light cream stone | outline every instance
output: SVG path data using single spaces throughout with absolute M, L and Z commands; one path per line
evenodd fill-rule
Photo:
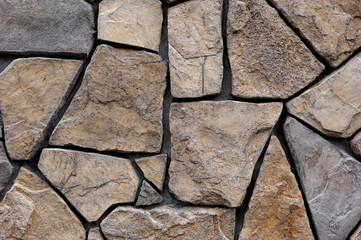
M 282 103 L 271 103 L 257 104 L 231 101 L 213 102 L 203 101 L 205 102 L 181 103 L 173 103 L 171 107 L 170 120 L 172 151 L 172 157 L 169 172 L 169 188 L 176 198 L 182 201 L 196 204 L 225 205 L 231 207 L 237 207 L 241 205 L 252 176 L 255 164 L 270 134 L 282 111 Z
M 222 20 L 222 0 L 192 0 L 169 8 L 168 17 L 169 58 L 170 64 L 171 92 L 173 97 L 182 98 L 190 97 L 191 98 L 219 94 L 221 89 L 223 74 L 223 51 L 222 28 L 221 24 Z
M 75 96 L 63 118 L 56 128 L 50 140 L 50 144 L 55 146 L 74 145 L 87 148 L 92 148 L 101 151 L 138 152 L 159 152 L 161 147 L 163 130 L 162 125 L 163 97 L 166 85 L 166 74 L 167 70 L 165 62 L 158 55 L 142 51 L 118 49 L 105 45 L 98 46 L 86 71 L 83 83 Z
M 157 204 L 163 201 L 163 197 L 148 183 L 145 181 L 143 181 L 140 193 L 139 194 L 136 204 L 136 206 L 146 206 L 150 205 Z
M 98 39 L 134 46 L 150 49 L 158 52 L 161 38 L 161 31 L 163 19 L 162 6 L 161 8 L 162 3 L 158 0 L 103 0 L 99 5 L 98 30 Z
M 361 160 L 361 132 L 360 132 L 351 140 L 351 144 L 350 144 L 353 151 L 356 156 Z
M 104 239 L 101 234 L 99 228 L 92 228 L 94 229 L 90 229 L 88 235 L 88 240 L 104 240 Z
M 361 240 L 361 225 L 359 225 L 358 229 L 354 232 L 350 238 L 350 240 Z
M 152 182 L 161 192 L 162 192 L 166 173 L 167 158 L 167 154 L 159 154 L 161 155 L 154 156 L 138 159 L 136 161 L 137 165 L 139 166 L 143 173 L 145 178 Z
M 111 205 L 118 203 L 134 202 L 136 196 L 139 180 L 129 160 L 98 154 L 68 150 L 56 149 L 44 149 L 41 154 L 38 166 L 42 173 L 49 179 L 53 186 L 60 190 L 80 213 L 90 222 L 96 221 Z

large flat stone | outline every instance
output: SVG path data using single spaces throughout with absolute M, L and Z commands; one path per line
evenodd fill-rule
M 350 240 L 361 240 L 361 225 L 359 225 L 359 226 L 355 232 L 354 232 L 350 238 Z
M 165 179 L 166 174 L 167 156 L 166 154 L 161 154 L 159 155 L 142 158 L 136 160 L 136 163 L 142 171 L 144 175 L 144 177 L 150 181 L 161 191 L 163 190 L 163 187 Z
M 0 142 L 0 192 L 4 189 L 9 182 L 9 181 L 14 169 L 9 160 L 6 154 L 5 149 L 3 142 Z
M 257 104 L 231 101 L 213 102 L 203 101 L 205 102 L 181 103 L 173 103 L 171 107 L 170 122 L 172 153 L 172 157 L 169 172 L 169 188 L 178 200 L 195 204 L 224 205 L 231 207 L 236 207 L 241 205 L 252 176 L 255 164 L 270 134 L 282 111 L 282 103 L 271 103 Z
M 163 100 L 166 84 L 166 74 L 167 70 L 165 62 L 158 55 L 142 51 L 118 49 L 105 45 L 100 45 L 96 50 L 88 67 L 82 84 L 62 119 L 56 128 L 50 140 L 50 144 L 58 146 L 72 145 L 104 151 L 135 152 L 160 152 L 162 140 L 162 120 Z

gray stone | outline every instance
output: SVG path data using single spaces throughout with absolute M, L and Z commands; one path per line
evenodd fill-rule
M 11 176 L 14 169 L 9 160 L 6 154 L 4 145 L 1 141 L 0 143 L 0 192 L 2 191 L 9 182 Z
M 322 240 L 345 240 L 361 218 L 361 163 L 359 162 L 294 119 L 289 117 L 283 126 L 286 138 L 300 178 L 302 187 L 305 193 L 319 239 Z
M 148 183 L 145 181 L 143 181 L 140 193 L 139 194 L 136 204 L 136 206 L 146 206 L 155 204 L 159 203 L 163 201 L 163 197 Z
M 161 191 L 163 190 L 163 187 L 166 174 L 167 156 L 166 154 L 161 154 L 159 155 L 142 158 L 136 160 L 136 163 L 142 171 L 144 175 L 145 178 L 150 181 Z

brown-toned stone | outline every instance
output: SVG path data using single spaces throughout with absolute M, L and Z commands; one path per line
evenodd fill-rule
M 88 235 L 88 240 L 104 240 L 104 239 L 101 234 L 99 228 L 92 228 L 94 229 L 90 229 Z
M 26 58 L 13 61 L 0 75 L 0 80 L 1 84 L 0 91 L 0 101 L 4 125 L 5 141 L 8 153 L 12 160 L 30 160 L 39 150 L 51 123 L 57 115 L 58 111 L 63 105 L 77 79 L 81 69 L 82 61 L 45 58 Z
M 269 6 L 265 0 L 230 0 L 229 7 L 227 33 L 228 51 L 232 72 L 232 94 L 237 97 L 248 98 L 266 98 L 285 99 L 291 96 L 309 84 L 323 71 L 324 67 L 312 54 L 292 30 L 286 25 L 273 8 Z
M 314 239 L 306 212 L 301 193 L 294 175 L 292 173 L 284 152 L 277 137 L 272 136 L 262 165 L 259 174 L 248 208 L 248 211 L 245 217 L 243 228 L 240 234 L 240 239 L 267 239 L 271 240 L 288 239 L 305 239 L 309 240 Z
M 155 204 L 157 204 L 163 201 L 163 197 L 148 183 L 145 181 L 143 181 L 140 193 L 139 194 L 136 204 L 136 206 L 147 206 Z
M 361 160 L 361 132 L 360 132 L 351 140 L 351 144 L 350 144 L 353 151 L 356 156 Z
M 0 192 L 2 191 L 9 182 L 11 176 L 14 169 L 12 165 L 10 163 L 5 151 L 5 148 L 3 142 L 0 142 Z
M 355 232 L 354 232 L 350 238 L 350 240 L 361 240 L 361 225 L 359 225 L 359 226 Z
M 50 140 L 50 144 L 58 146 L 72 145 L 104 151 L 106 150 L 124 152 L 160 152 L 162 140 L 162 121 L 163 97 L 166 85 L 166 64 L 158 55 L 142 51 L 123 49 L 118 49 L 105 45 L 98 46 L 86 71 L 83 83 L 75 96 L 63 118 L 56 128 Z
M 154 156 L 138 159 L 136 161 L 137 165 L 139 166 L 143 173 L 145 178 L 152 182 L 161 192 L 162 192 L 166 173 L 167 158 L 167 154 L 159 154 L 161 155 Z

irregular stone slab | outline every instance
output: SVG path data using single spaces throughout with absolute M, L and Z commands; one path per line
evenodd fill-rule
M 293 115 L 301 119 L 328 136 L 337 137 L 348 137 L 361 128 L 361 53 L 352 59 L 344 66 L 327 77 L 318 84 L 297 97 L 293 99 L 286 104 L 287 110 Z
M 41 154 L 38 166 L 42 173 L 49 179 L 53 186 L 60 190 L 85 218 L 90 222 L 96 221 L 112 204 L 132 202 L 135 200 L 139 180 L 129 160 L 99 154 L 59 149 L 44 149 Z
M 4 189 L 9 182 L 9 181 L 14 169 L 12 165 L 10 163 L 5 151 L 5 148 L 2 142 L 0 142 L 0 192 Z
M 361 240 L 361 224 L 355 232 L 354 232 L 350 238 L 350 240 Z
M 232 70 L 232 94 L 237 97 L 248 98 L 266 98 L 285 99 L 291 96 L 309 84 L 323 71 L 324 67 L 312 54 L 298 37 L 283 21 L 275 10 L 267 4 L 266 0 L 230 0 L 229 7 L 227 33 L 228 50 L 229 58 Z
M 187 240 L 200 239 L 233 239 L 234 224 L 235 218 L 235 209 L 184 207 L 186 208 L 173 208 L 166 206 L 147 210 L 127 206 L 123 207 L 118 207 L 101 222 L 101 228 L 107 240 L 128 239 L 183 239 Z
M 136 161 L 137 165 L 139 166 L 143 173 L 145 178 L 152 182 L 161 192 L 163 189 L 164 182 L 166 173 L 167 155 L 165 154 L 159 154 L 161 155 L 154 156 L 138 159 Z
M 162 6 L 161 8 L 162 3 L 158 0 L 103 0 L 99 5 L 98 30 L 98 39 L 145 48 L 150 49 L 158 52 L 161 38 L 161 31 L 163 19 Z
M 140 193 L 139 194 L 136 204 L 136 206 L 147 206 L 159 203 L 163 201 L 163 197 L 148 183 L 145 181 L 143 181 Z
M 324 57 L 331 66 L 336 67 L 352 54 L 355 50 L 361 46 L 361 5 L 359 0 L 340 1 L 334 0 L 303 0 L 299 1 L 277 0 L 270 0 L 282 13 L 294 27 L 298 29 L 303 37 L 307 39 L 314 49 L 323 57 Z
M 0 101 L 4 126 L 5 141 L 9 155 L 12 160 L 30 160 L 39 150 L 52 121 L 54 120 L 58 112 L 65 102 L 79 75 L 83 62 L 76 60 L 68 60 L 45 58 L 25 58 L 13 61 L 0 75 L 0 80 L 1 84 L 0 91 Z
M 88 235 L 88 240 L 104 240 L 104 239 L 101 234 L 99 228 L 92 228 L 94 229 L 90 229 Z
M 93 36 L 95 32 L 93 8 L 86 1 L 72 0 L 61 1 L 55 0 L 8 0 L 6 1 L 0 1 L 0 32 L 5 33 L 0 35 L 0 53 L 31 54 L 45 53 L 49 55 L 60 54 L 83 56 L 87 56 L 92 48 L 94 40 Z
M 23 168 L 21 168 L 17 178 L 11 189 L 0 204 L 0 236 L 4 239 L 22 239 L 26 240 L 39 239 L 66 240 L 85 239 L 86 232 L 81 223 L 71 211 L 64 201 L 44 182 L 34 174 Z
M 168 12 L 168 28 L 171 89 L 172 96 L 177 98 L 196 97 L 219 94 L 221 89 L 223 74 L 223 51 L 222 28 L 221 24 L 222 20 L 222 0 L 192 0 L 170 8 Z
M 305 193 L 312 215 L 318 236 L 320 240 L 344 240 L 355 226 L 361 218 L 361 209 L 360 205 L 361 199 L 361 163 L 356 160 L 321 137 L 292 118 L 288 118 L 284 125 L 285 136 L 290 148 L 291 153 L 295 162 L 297 171 L 300 177 L 302 187 Z
M 231 101 L 213 102 L 204 101 L 189 103 L 173 103 L 171 107 L 170 120 L 172 151 L 172 157 L 169 172 L 169 188 L 178 200 L 195 204 L 223 205 L 231 207 L 237 207 L 241 205 L 252 176 L 255 164 L 270 134 L 282 111 L 282 103 L 271 103 L 257 104 Z
M 353 151 L 356 156 L 361 160 L 361 132 L 360 132 L 351 140 L 351 144 L 350 144 Z
M 71 145 L 96 149 L 100 151 L 141 152 L 160 152 L 162 140 L 162 120 L 163 100 L 166 84 L 166 74 L 167 70 L 165 62 L 158 55 L 142 51 L 118 49 L 105 45 L 100 45 L 96 50 L 86 71 L 83 83 L 70 105 L 67 111 L 55 130 L 50 140 L 50 144 L 58 146 Z
M 243 228 L 240 234 L 240 239 L 273 239 L 277 240 L 282 239 L 314 239 L 309 223 L 301 193 L 294 175 L 292 173 L 284 152 L 277 137 L 272 136 L 262 165 L 252 195 L 245 218 Z

